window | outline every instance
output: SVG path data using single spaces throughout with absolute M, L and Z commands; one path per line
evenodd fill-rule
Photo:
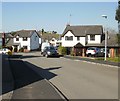
M 24 49 L 27 49 L 27 46 L 23 46 Z
M 80 37 L 77 37 L 77 41 L 80 41 Z
M 73 36 L 65 36 L 65 40 L 69 40 L 72 41 L 73 40 Z
M 90 35 L 90 40 L 94 41 L 95 39 L 95 35 Z
M 23 37 L 23 41 L 27 41 L 27 37 Z
M 16 41 L 19 41 L 19 38 L 16 38 Z

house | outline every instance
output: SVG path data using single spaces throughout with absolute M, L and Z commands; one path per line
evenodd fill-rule
M 67 25 L 62 35 L 61 40 L 62 42 L 62 46 L 67 48 L 67 54 L 70 54 L 71 49 L 74 48 L 75 54 L 76 55 L 83 56 L 87 55 L 84 53 L 86 53 L 86 49 L 89 47 L 95 47 L 104 48 L 105 46 L 105 34 L 103 33 L 103 29 L 102 25 L 94 25 L 78 26 L 73 26 Z M 110 39 L 108 39 L 108 44 L 107 48 L 111 49 L 110 50 L 110 51 L 117 48 L 118 50 L 119 46 L 117 43 L 115 38 L 111 38 L 114 36 L 110 37 Z M 113 56 L 112 54 L 114 53 L 112 52 L 111 51 L 111 56 Z M 115 39 L 114 40 L 114 41 L 111 40 Z
M 80 26 L 73 26 L 67 25 L 62 35 L 61 41 L 62 39 L 62 45 L 63 47 L 67 47 L 68 52 L 72 47 L 73 47 L 77 45 L 79 42 L 83 48 L 84 47 L 88 44 L 100 44 L 103 39 L 103 29 L 101 25 L 96 25 Z
M 36 31 L 37 30 L 19 30 L 21 31 L 17 31 L 14 36 L 13 39 L 10 40 L 7 44 L 7 46 L 12 46 L 13 47 L 15 52 L 19 51 L 21 48 L 24 48 L 25 51 L 27 51 L 39 49 L 39 45 L 41 37 L 40 39 L 40 37 Z
M 48 42 L 54 46 L 57 46 L 61 43 L 59 41 L 60 35 L 55 33 L 50 32 L 42 33 L 42 31 L 38 31 L 38 33 L 41 37 L 41 42 Z

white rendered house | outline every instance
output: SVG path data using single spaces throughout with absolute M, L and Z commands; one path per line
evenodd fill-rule
M 18 51 L 20 49 L 23 48 L 29 51 L 32 50 L 38 49 L 39 48 L 39 44 L 41 39 L 37 32 L 34 30 L 20 30 L 19 32 L 18 30 L 14 36 L 13 41 L 13 46 L 15 49 L 16 47 Z
M 102 40 L 103 33 L 103 29 L 101 25 L 97 25 L 81 26 L 72 26 L 68 25 L 65 29 L 62 35 L 61 42 L 62 40 L 62 46 L 65 47 L 73 47 L 77 44 L 79 43 L 84 46 L 91 44 L 91 45 L 94 44 L 101 44 Z

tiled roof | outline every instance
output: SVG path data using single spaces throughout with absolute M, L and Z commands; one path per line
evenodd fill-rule
M 5 38 L 12 38 L 14 37 L 10 34 L 12 33 L 5 33 Z M 2 34 L 4 33 L 0 33 L 0 38 L 2 38 Z
M 68 25 L 65 29 L 62 35 L 63 36 L 69 31 L 70 31 L 76 36 L 86 36 L 88 34 L 102 34 L 103 32 L 103 27 L 100 25 L 94 25 L 80 26 L 72 26 Z
M 19 30 L 21 31 L 17 31 L 15 35 L 14 36 L 14 37 L 18 35 L 20 36 L 18 37 L 29 37 L 34 33 L 32 32 L 36 32 L 37 34 L 36 30 Z M 40 37 L 40 36 L 39 35 L 39 37 Z

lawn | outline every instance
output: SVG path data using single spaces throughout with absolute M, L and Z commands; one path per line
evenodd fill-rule
M 120 57 L 116 57 L 112 58 L 107 58 L 107 61 L 116 62 L 120 62 Z M 104 60 L 104 57 L 100 57 L 102 58 L 96 58 L 96 60 Z

